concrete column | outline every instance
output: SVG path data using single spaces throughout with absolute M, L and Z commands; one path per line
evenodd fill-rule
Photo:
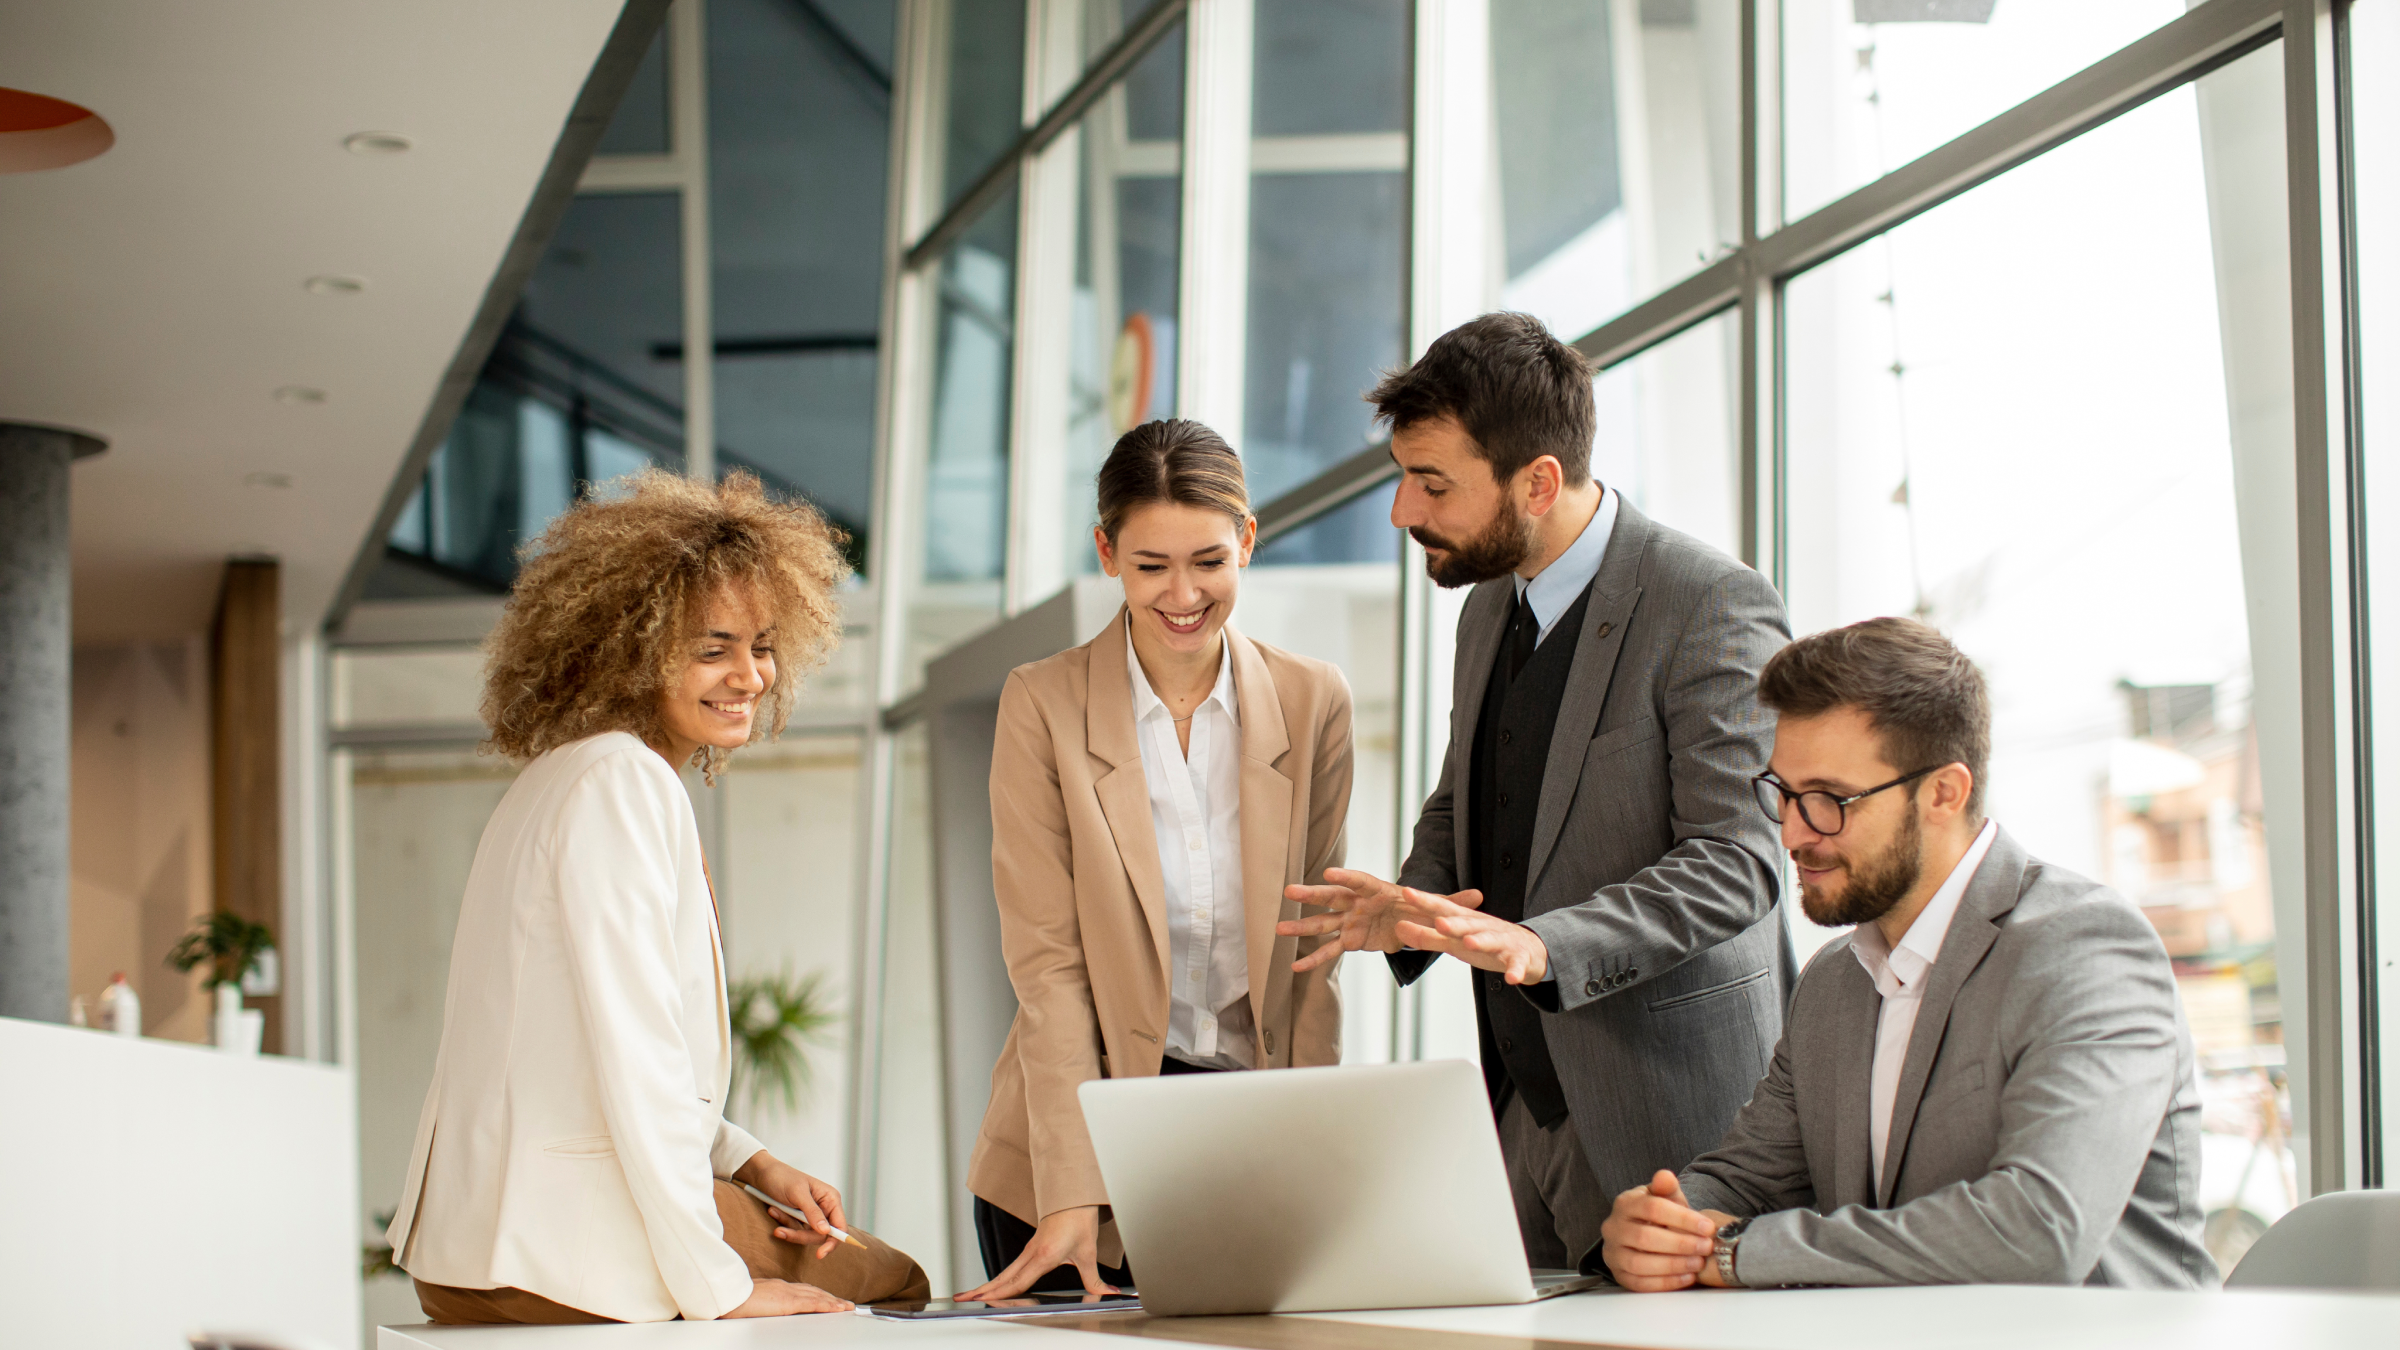
M 73 459 L 100 452 L 105 444 L 80 432 L 0 422 L 0 1016 L 63 1023 L 69 998 L 69 701 L 70 653 L 69 465 Z

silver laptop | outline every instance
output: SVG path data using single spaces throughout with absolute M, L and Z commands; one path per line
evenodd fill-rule
M 1078 1092 L 1144 1310 L 1157 1314 L 1241 1314 L 1523 1303 L 1604 1283 L 1594 1276 L 1529 1270 L 1481 1072 L 1466 1061 L 1450 1061 L 1087 1081 Z

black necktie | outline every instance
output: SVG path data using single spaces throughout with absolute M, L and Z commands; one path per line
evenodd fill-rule
M 1517 677 L 1535 653 L 1539 638 L 1539 622 L 1532 611 L 1525 595 L 1520 594 L 1515 604 L 1509 636 L 1509 667 L 1511 682 Z

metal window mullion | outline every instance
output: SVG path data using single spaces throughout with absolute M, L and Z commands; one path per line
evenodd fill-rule
M 2354 751 L 2352 808 L 2355 823 L 2357 1008 L 2361 1187 L 2376 1190 L 2386 1186 L 2392 1119 L 2387 1109 L 2379 882 L 2371 645 L 2373 633 L 2369 586 L 2368 484 L 2363 436 L 2364 370 L 2362 362 L 2354 70 L 2349 27 L 2352 0 L 2339 0 L 2335 7 L 2331 54 L 2333 185 L 2338 212 L 2335 225 L 2337 294 L 2344 429 L 2342 474 L 2349 545 L 2350 725 Z
M 909 518 L 921 474 L 915 455 L 921 445 L 930 361 L 929 287 L 932 281 L 903 267 L 908 232 L 932 187 L 926 167 L 931 139 L 928 67 L 933 45 L 930 0 L 902 0 L 896 17 L 893 121 L 888 162 L 882 298 L 869 567 L 876 603 L 869 685 L 876 713 L 868 717 L 862 768 L 858 916 L 853 961 L 850 1055 L 853 1098 L 845 1127 L 845 1154 L 852 1211 L 866 1227 L 876 1224 L 876 1153 L 882 1075 L 883 999 L 894 786 L 892 731 L 879 713 L 896 699 L 906 641 L 909 562 L 917 535 Z
M 684 456 L 687 475 L 712 482 L 716 475 L 713 394 L 713 307 L 710 239 L 707 99 L 706 0 L 679 0 L 668 13 L 672 151 L 680 175 L 679 212 L 681 238 L 682 322 L 684 333 Z
M 2332 0 L 2286 0 L 2283 17 L 2283 63 L 2289 229 L 2297 556 L 2305 930 L 2300 936 L 2304 964 L 2309 1191 L 2319 1194 L 2359 1184 L 2361 1132 L 2351 1117 L 2363 1097 L 2360 1066 L 2351 1059 L 2351 1006 L 2359 991 L 2349 976 L 2350 922 L 2358 897 L 2351 845 L 2357 837 L 2352 700 L 2362 694 L 2350 678 L 2349 586 L 2354 549 L 2349 537 L 2340 448 L 2347 442 L 2347 418 L 2336 354 L 2342 350 L 2341 305 L 2331 302 L 2339 287 L 2340 211 L 2333 145 Z
M 1179 264 L 1178 415 L 1204 422 L 1237 447 L 1244 443 L 1253 20 L 1253 0 L 1191 0 L 1187 13 L 1184 176 Z

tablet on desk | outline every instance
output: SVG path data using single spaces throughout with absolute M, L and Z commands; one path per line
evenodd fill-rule
M 1129 1288 L 1119 1295 L 1094 1295 L 1082 1292 L 1054 1293 L 1030 1293 L 1014 1298 L 984 1302 L 945 1299 L 897 1300 L 860 1305 L 856 1311 L 874 1316 L 907 1319 L 1016 1316 L 1082 1311 L 1139 1310 L 1140 1302 L 1137 1292 Z

